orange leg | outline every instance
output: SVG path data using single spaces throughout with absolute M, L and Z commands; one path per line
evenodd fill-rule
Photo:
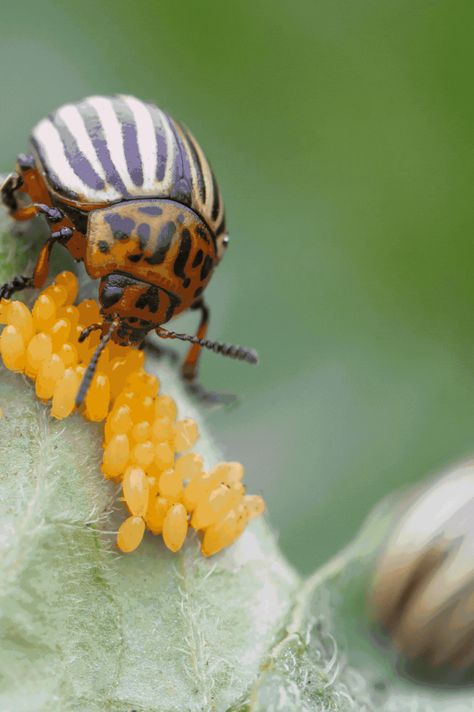
M 8 282 L 0 286 L 0 298 L 10 298 L 14 293 L 30 287 L 39 288 L 44 284 L 48 276 L 49 262 L 52 248 L 55 243 L 60 243 L 65 242 L 70 239 L 73 231 L 69 228 L 64 228 L 51 234 L 50 238 L 46 241 L 41 250 L 34 270 L 33 276 L 18 275 L 14 277 Z
M 188 381 L 194 381 L 197 376 L 199 363 L 199 359 L 202 349 L 198 344 L 193 344 L 189 349 L 182 366 L 182 377 Z M 201 340 L 205 340 L 208 331 L 210 311 L 202 298 L 191 306 L 192 310 L 200 309 L 201 315 L 200 322 L 196 333 L 196 337 Z

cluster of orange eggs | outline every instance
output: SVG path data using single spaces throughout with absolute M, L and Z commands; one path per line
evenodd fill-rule
M 121 483 L 123 496 L 130 514 L 117 531 L 117 545 L 124 552 L 131 552 L 140 544 L 146 528 L 155 534 L 161 534 L 168 549 L 178 551 L 184 543 L 189 526 L 202 533 L 201 551 L 209 557 L 233 542 L 241 534 L 249 520 L 263 512 L 264 504 L 262 497 L 245 495 L 242 464 L 235 462 L 222 462 L 207 473 L 201 456 L 190 451 L 199 437 L 197 423 L 190 418 L 178 420 L 176 403 L 171 397 L 159 393 L 159 380 L 144 370 L 144 351 L 109 342 L 102 352 L 82 410 L 84 417 L 92 421 L 105 421 L 102 469 L 104 477 Z M 0 301 L 0 323 L 5 325 L 0 336 L 0 354 L 7 369 L 24 373 L 35 382 L 36 394 L 41 401 L 51 401 L 51 415 L 59 420 L 75 411 L 76 395 L 86 368 L 99 343 L 100 332 L 94 329 L 82 343 L 78 338 L 86 327 L 102 321 L 97 301 L 84 300 L 74 306 L 78 291 L 77 277 L 70 272 L 62 272 L 49 287 L 40 293 L 31 310 L 21 301 L 4 299 Z

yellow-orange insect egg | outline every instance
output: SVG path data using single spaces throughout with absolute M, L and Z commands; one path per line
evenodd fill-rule
M 4 328 L 0 337 L 0 351 L 5 367 L 10 370 L 15 371 L 23 371 L 25 366 L 26 356 L 25 340 L 19 330 L 14 325 L 9 325 Z
M 126 380 L 126 387 L 134 391 L 137 395 L 154 397 L 158 390 L 159 383 L 157 378 L 147 373 L 142 368 L 131 373 Z
M 85 328 L 86 327 L 94 323 L 100 323 L 102 320 L 100 314 L 99 306 L 95 300 L 91 299 L 87 299 L 80 302 L 77 306 L 79 317 L 79 323 L 83 324 Z
M 85 399 L 85 417 L 89 420 L 98 422 L 104 419 L 107 415 L 109 407 L 110 397 L 110 386 L 108 376 L 102 372 L 98 371 L 93 378 Z
M 79 320 L 79 313 L 77 307 L 70 304 L 60 307 L 57 312 L 57 317 L 66 319 L 71 325 L 71 333 L 75 334 L 76 330 Z
M 243 505 L 245 509 L 248 519 L 252 519 L 256 517 L 261 515 L 265 510 L 265 503 L 262 497 L 258 495 L 246 495 L 243 499 Z
M 57 285 L 61 285 L 65 287 L 67 291 L 67 300 L 71 305 L 75 300 L 78 293 L 79 285 L 77 277 L 73 273 L 69 271 L 63 271 L 56 276 L 54 280 Z
M 58 419 L 62 419 L 70 415 L 74 409 L 76 396 L 80 383 L 79 378 L 74 368 L 71 367 L 66 369 L 62 377 L 56 383 L 54 390 L 52 402 L 51 415 Z
M 126 358 L 128 373 L 131 373 L 143 367 L 145 358 L 144 350 L 135 349 L 129 349 Z
M 51 297 L 54 301 L 57 307 L 60 307 L 66 304 L 68 300 L 68 292 L 67 288 L 63 285 L 59 284 L 52 284 L 44 290 L 44 293 Z
M 86 370 L 85 366 L 81 364 L 77 364 L 79 365 L 76 365 L 75 370 L 81 382 Z
M 130 451 L 128 438 L 126 434 L 118 433 L 111 437 L 104 450 L 104 454 L 101 468 L 103 473 L 106 478 L 112 478 L 117 477 L 123 474 L 128 464 Z
M 111 388 L 111 397 L 115 399 L 123 388 L 124 380 L 126 373 L 126 359 L 122 357 L 115 357 L 110 359 L 108 368 L 108 372 Z M 113 352 L 111 349 L 109 356 L 110 358 Z
M 159 419 L 165 417 L 172 421 L 176 420 L 177 411 L 177 407 L 175 401 L 169 396 L 165 395 L 161 395 L 156 398 L 155 403 L 155 407 L 154 418 Z
M 192 512 L 200 501 L 205 501 L 208 497 L 209 493 L 220 483 L 218 481 L 212 473 L 204 473 L 201 475 L 195 476 L 184 489 L 183 496 L 183 501 L 188 511 Z
M 4 299 L 0 299 L 0 324 L 7 324 L 8 322 L 8 317 L 11 300 L 3 298 Z
M 149 487 L 150 497 L 158 494 L 159 490 L 159 477 L 155 476 L 151 476 L 147 474 L 148 481 L 149 483 Z
M 155 376 L 151 374 L 145 372 L 145 380 L 146 394 L 154 398 L 155 398 L 157 394 L 160 387 L 160 383 L 159 379 Z
M 177 501 L 181 496 L 183 492 L 183 487 L 182 480 L 176 472 L 172 469 L 168 469 L 162 473 L 159 479 L 159 491 L 161 496 L 171 501 Z
M 189 418 L 176 422 L 174 430 L 174 445 L 177 452 L 185 452 L 194 446 L 199 436 L 199 432 L 197 424 L 193 419 Z
M 180 550 L 185 540 L 188 528 L 187 513 L 185 508 L 180 502 L 171 506 L 165 516 L 163 523 L 163 529 L 162 533 L 164 543 L 172 552 L 176 552 Z
M 141 467 L 146 468 L 153 462 L 155 454 L 153 445 L 151 441 L 146 441 L 144 442 L 138 443 L 133 447 L 131 457 L 132 461 Z
M 125 388 L 133 391 L 136 395 L 140 395 L 144 392 L 145 388 L 145 384 L 143 380 L 145 373 L 142 367 L 132 372 L 127 376 L 125 383 Z
M 101 371 L 106 372 L 109 370 L 109 356 L 108 347 L 104 348 L 101 354 L 97 363 L 97 369 Z
M 154 420 L 152 428 L 152 437 L 155 442 L 171 441 L 174 435 L 174 431 L 173 424 L 170 419 L 165 417 L 161 417 Z
M 38 332 L 47 331 L 52 327 L 56 319 L 57 306 L 52 297 L 43 292 L 37 298 L 33 307 L 32 313 L 35 330 Z
M 219 481 L 229 485 L 236 482 L 240 482 L 244 476 L 244 468 L 242 464 L 238 462 L 221 462 L 214 467 L 212 471 L 219 480 Z
M 110 343 L 109 341 L 110 359 L 111 361 L 117 358 L 121 358 L 125 359 L 129 350 L 129 346 L 123 346 L 112 341 Z
M 62 318 L 61 319 L 57 319 L 49 331 L 51 338 L 53 347 L 53 351 L 57 352 L 60 348 L 68 339 L 70 335 L 71 330 L 71 326 L 69 322 Z
M 148 507 L 149 493 L 149 484 L 148 479 L 143 469 L 139 467 L 133 466 L 127 468 L 123 476 L 122 485 L 123 493 L 125 501 L 132 515 L 137 516 L 144 516 Z
M 176 459 L 175 468 L 176 473 L 184 480 L 190 480 L 198 476 L 202 476 L 204 473 L 204 464 L 202 456 L 195 453 L 189 453 Z
M 116 406 L 110 415 L 108 421 L 110 428 L 112 434 L 123 433 L 128 433 L 131 429 L 133 425 L 133 421 L 131 415 L 131 408 L 125 404 Z
M 137 397 L 137 407 L 136 411 L 138 416 L 140 420 L 145 420 L 149 421 L 153 418 L 154 406 L 154 399 L 149 396 L 141 396 L 141 395 Z
M 64 342 L 60 347 L 57 353 L 62 360 L 66 368 L 73 367 L 78 363 L 78 356 L 77 349 L 74 344 L 68 342 Z
M 159 470 L 163 471 L 172 467 L 174 463 L 174 453 L 170 446 L 166 441 L 162 443 L 158 443 L 155 447 L 154 463 L 159 469 Z
M 127 405 L 130 409 L 132 415 L 132 419 L 134 419 L 134 410 L 136 405 L 136 401 L 134 393 L 128 390 L 122 390 L 117 397 L 114 404 L 114 408 L 118 408 L 121 405 Z
M 25 372 L 28 377 L 35 378 L 37 375 L 42 362 L 49 358 L 52 354 L 52 343 L 49 334 L 41 332 L 32 337 L 26 349 L 26 355 Z
M 151 427 L 149 422 L 145 420 L 136 423 L 133 427 L 132 432 L 132 436 L 133 440 L 137 443 L 141 443 L 149 440 L 151 432 Z
M 143 538 L 145 530 L 145 523 L 142 517 L 132 516 L 126 519 L 119 528 L 117 535 L 117 546 L 122 552 L 127 553 L 134 551 L 140 544 Z
M 147 468 L 147 475 L 151 477 L 155 480 L 157 481 L 161 475 L 163 471 L 163 467 L 158 467 L 154 459 L 153 461 Z
M 234 542 L 242 532 L 243 528 L 238 524 L 236 511 L 231 509 L 222 520 L 208 527 L 205 531 L 201 546 L 201 550 L 204 556 L 210 556 L 217 553 Z
M 149 502 L 145 517 L 146 527 L 155 535 L 162 533 L 164 519 L 171 505 L 169 501 L 164 498 L 155 494 L 150 496 Z
M 52 398 L 57 381 L 63 376 L 65 370 L 63 362 L 58 355 L 53 353 L 50 358 L 43 361 L 39 369 L 36 381 L 36 395 L 41 400 L 48 400 Z
M 195 529 L 203 529 L 215 523 L 224 517 L 232 508 L 238 504 L 242 498 L 242 493 L 235 490 L 225 485 L 221 484 L 209 493 L 207 497 L 199 499 L 192 518 L 191 523 Z
M 26 345 L 34 334 L 33 318 L 30 311 L 26 305 L 19 301 L 15 300 L 10 303 L 8 314 L 8 323 L 16 327 L 23 337 L 25 341 Z

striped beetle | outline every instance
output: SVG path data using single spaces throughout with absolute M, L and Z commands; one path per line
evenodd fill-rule
M 32 133 L 31 154 L 18 156 L 16 172 L 9 175 L 1 188 L 1 199 L 12 217 L 21 222 L 41 213 L 54 228 L 41 250 L 32 277 L 20 275 L 0 287 L 0 299 L 28 287 L 41 287 L 47 279 L 51 249 L 57 243 L 65 246 L 76 260 L 83 261 L 90 278 L 99 279 L 99 299 L 104 322 L 91 327 L 102 330 L 102 338 L 84 376 L 77 400 L 81 404 L 91 380 L 100 354 L 109 339 L 121 344 L 140 345 L 152 329 L 161 337 L 188 341 L 192 343 L 182 367 L 182 375 L 191 383 L 196 377 L 201 346 L 246 362 L 257 363 L 257 354 L 254 350 L 206 340 L 210 311 L 201 296 L 228 244 L 223 203 L 213 172 L 200 146 L 186 128 L 158 107 L 129 96 L 104 97 L 95 95 L 77 103 L 64 105 L 37 124 Z M 161 326 L 188 308 L 200 310 L 200 323 L 195 337 L 170 331 Z

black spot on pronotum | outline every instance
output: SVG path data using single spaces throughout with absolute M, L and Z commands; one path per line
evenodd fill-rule
M 172 242 L 173 237 L 176 231 L 176 224 L 172 221 L 168 221 L 161 229 L 157 238 L 155 248 L 150 256 L 144 259 L 148 264 L 161 264 L 164 260 Z
M 203 287 L 199 287 L 195 290 L 194 295 L 195 299 L 196 298 L 200 296 L 204 290 L 204 288 Z
M 196 229 L 196 234 L 200 237 L 208 244 L 209 244 L 209 238 L 206 232 L 201 226 L 197 226 Z
M 134 220 L 130 218 L 125 218 L 116 213 L 112 213 L 104 218 L 111 228 L 114 239 L 119 240 L 124 240 L 129 238 L 135 226 Z
M 174 273 L 184 281 L 187 279 L 184 271 L 191 249 L 192 244 L 191 239 L 191 235 L 188 229 L 184 228 L 181 233 L 181 239 L 178 254 L 174 263 Z
M 137 263 L 142 257 L 142 253 L 138 253 L 136 254 L 128 255 L 128 260 L 134 263 Z
M 99 250 L 102 254 L 106 254 L 109 252 L 110 248 L 108 242 L 104 240 L 99 240 L 97 244 Z
M 184 288 L 188 288 L 191 282 L 191 280 L 187 277 L 186 277 L 183 282 L 183 286 Z
M 172 317 L 177 307 L 180 305 L 181 301 L 175 294 L 171 292 L 166 292 L 169 299 L 169 305 L 166 312 L 165 317 L 165 321 L 169 321 Z
M 194 268 L 200 265 L 202 261 L 204 256 L 203 252 L 200 248 L 196 253 L 192 263 L 192 267 Z
M 137 228 L 137 234 L 139 238 L 140 243 L 140 247 L 143 252 L 148 243 L 150 235 L 150 225 L 146 223 L 141 223 Z
M 135 304 L 137 309 L 143 309 L 148 308 L 150 312 L 155 313 L 158 311 L 159 303 L 159 289 L 155 286 L 150 286 L 149 289 L 140 295 Z
M 205 280 L 208 276 L 213 266 L 213 261 L 209 256 L 205 256 L 204 262 L 202 266 L 200 276 L 201 280 Z
M 143 215 L 157 216 L 161 215 L 163 212 L 162 208 L 158 206 L 144 206 L 146 207 L 141 207 L 138 209 L 140 213 L 145 214 Z

